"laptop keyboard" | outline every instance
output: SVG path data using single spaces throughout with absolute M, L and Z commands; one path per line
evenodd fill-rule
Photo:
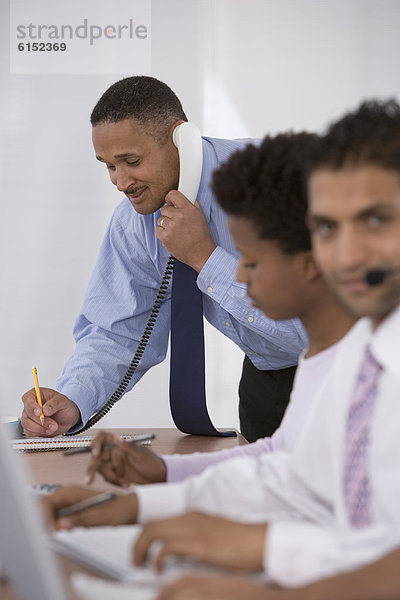
M 194 571 L 213 572 L 221 571 L 206 565 L 201 565 L 193 560 L 180 557 L 167 557 L 163 571 L 159 573 L 155 570 L 152 564 L 160 546 L 156 543 L 150 548 L 148 564 L 142 567 L 137 567 L 132 564 L 133 548 L 134 544 L 141 530 L 140 524 L 130 526 L 78 528 L 67 531 L 61 530 L 54 533 L 55 549 L 84 564 L 96 572 L 113 579 L 141 584 L 163 584 L 180 576 Z

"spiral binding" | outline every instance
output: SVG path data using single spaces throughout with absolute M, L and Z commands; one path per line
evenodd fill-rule
M 174 257 L 170 256 L 167 263 L 157 295 L 151 310 L 150 315 L 134 356 L 121 382 L 118 387 L 103 407 L 96 412 L 88 421 L 84 427 L 78 431 L 73 433 L 65 433 L 64 436 L 71 436 L 79 434 L 85 431 L 94 425 L 109 412 L 115 403 L 119 401 L 125 392 L 127 387 L 138 367 L 152 332 L 162 303 L 166 294 L 173 270 L 174 262 Z

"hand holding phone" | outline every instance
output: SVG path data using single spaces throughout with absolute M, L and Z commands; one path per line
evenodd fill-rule
M 185 122 L 177 126 L 173 132 L 173 141 L 178 149 L 180 164 L 178 191 L 172 190 L 166 195 L 166 205 L 162 208 L 156 232 L 157 237 L 172 255 L 183 263 L 187 264 L 199 272 L 216 247 L 211 237 L 206 219 L 196 199 L 201 177 L 203 156 L 201 135 L 197 127 L 192 123 Z
M 160 221 L 164 219 L 163 225 L 156 228 L 156 235 L 160 241 L 175 258 L 190 266 L 198 272 L 201 270 L 216 246 L 211 236 L 207 222 L 204 213 L 198 205 L 192 205 L 187 198 L 177 191 L 172 191 L 167 194 L 166 201 L 166 205 L 162 207 Z

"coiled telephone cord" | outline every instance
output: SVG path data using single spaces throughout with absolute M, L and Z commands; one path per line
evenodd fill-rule
M 79 434 L 90 428 L 109 412 L 112 407 L 119 401 L 125 392 L 131 380 L 139 365 L 152 332 L 162 303 L 166 294 L 173 270 L 174 262 L 174 257 L 170 256 L 168 260 L 156 298 L 152 307 L 150 315 L 134 356 L 121 382 L 104 406 L 95 413 L 88 421 L 85 426 L 77 432 L 63 434 L 66 436 L 71 436 Z

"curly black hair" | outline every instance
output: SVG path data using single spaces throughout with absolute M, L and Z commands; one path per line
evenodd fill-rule
M 384 101 L 372 100 L 364 101 L 355 111 L 347 114 L 342 118 L 329 126 L 325 135 L 321 137 L 314 157 L 310 164 L 310 172 L 325 167 L 335 170 L 348 166 L 365 165 L 375 165 L 386 169 L 400 171 L 400 106 L 393 98 Z
M 161 147 L 166 142 L 172 125 L 179 120 L 187 121 L 181 102 L 175 94 L 166 84 L 155 78 L 147 76 L 131 76 L 118 81 L 106 90 L 98 101 L 93 110 L 90 119 L 92 126 L 105 122 L 113 123 L 133 118 L 150 133 Z
M 273 240 L 278 243 L 282 251 L 288 254 L 298 253 L 310 250 L 311 244 L 309 231 L 306 225 L 307 201 L 306 175 L 309 156 L 312 152 L 318 138 L 316 134 L 304 132 L 297 133 L 289 132 L 272 137 L 266 136 L 259 146 L 251 144 L 242 150 L 235 152 L 213 175 L 212 188 L 220 205 L 228 215 L 245 218 L 251 221 L 258 232 L 260 238 Z

